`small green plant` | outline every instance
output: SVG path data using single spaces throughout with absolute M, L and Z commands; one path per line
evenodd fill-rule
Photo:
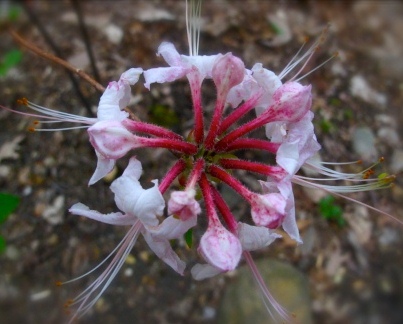
M 4 223 L 8 218 L 13 211 L 17 208 L 20 202 L 20 198 L 17 196 L 11 194 L 5 193 L 0 193 L 0 225 Z M 6 242 L 3 236 L 1 234 L 0 237 L 0 253 L 3 253 L 6 247 Z
M 175 126 L 179 123 L 179 119 L 175 111 L 172 109 L 166 106 L 158 104 L 156 104 L 150 107 L 150 114 L 151 122 L 152 122 L 158 125 L 166 127 L 171 127 Z
M 6 76 L 10 69 L 17 65 L 22 59 L 22 52 L 16 48 L 5 53 L 5 55 L 1 58 L 0 65 L 0 77 L 2 77 Z
M 329 221 L 334 222 L 339 226 L 342 227 L 346 225 L 346 222 L 343 216 L 343 212 L 341 207 L 339 205 L 335 204 L 335 199 L 333 196 L 329 195 L 320 200 L 319 203 L 319 211 L 322 217 Z

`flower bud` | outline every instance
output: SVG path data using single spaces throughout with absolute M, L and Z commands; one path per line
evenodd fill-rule
M 238 58 L 232 55 L 232 53 L 228 53 L 223 56 L 217 59 L 214 65 L 212 72 L 212 77 L 219 93 L 226 93 L 233 87 L 241 83 L 244 77 L 245 71 L 245 67 L 243 62 Z
M 90 138 L 90 141 L 94 148 L 103 156 L 109 159 L 119 159 L 132 149 L 142 146 L 137 139 L 137 137 L 127 130 L 120 122 L 114 121 L 102 121 L 96 123 L 87 130 Z
M 281 194 L 277 193 L 272 193 L 268 194 L 260 195 L 258 194 L 254 195 L 251 201 L 252 212 L 252 217 L 256 225 L 261 226 L 267 227 L 271 229 L 275 229 L 281 225 L 284 219 L 285 215 L 286 200 Z

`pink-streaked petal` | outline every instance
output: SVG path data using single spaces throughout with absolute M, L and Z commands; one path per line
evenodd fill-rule
M 276 90 L 282 85 L 280 78 L 273 72 L 267 69 L 263 68 L 262 63 L 256 63 L 252 68 L 253 77 L 256 81 L 259 86 L 264 90 L 263 95 L 259 100 L 256 105 L 256 113 L 258 116 L 262 113 L 264 109 L 270 106 L 274 103 L 273 95 Z
M 285 179 L 279 182 L 270 181 L 266 182 L 260 181 L 264 192 L 275 192 L 279 191 L 282 196 L 286 199 L 285 216 L 282 225 L 283 228 L 290 237 L 300 244 L 302 243 L 297 225 L 295 211 L 295 207 L 294 196 L 292 188 L 292 184 L 289 179 Z
M 175 191 L 171 193 L 171 196 L 168 202 L 168 215 L 177 215 L 180 219 L 185 220 L 192 218 L 196 216 L 201 213 L 201 209 L 199 203 L 195 199 L 195 190 L 188 190 L 184 191 Z
M 153 236 L 163 238 L 169 240 L 181 238 L 189 229 L 197 225 L 197 218 L 196 216 L 183 220 L 177 218 L 173 216 L 169 216 L 171 217 L 166 218 L 162 223 L 155 227 L 148 227 L 149 232 L 152 233 Z
M 239 222 L 238 225 L 238 236 L 242 246 L 243 250 L 252 251 L 260 249 L 266 247 L 272 243 L 272 242 L 278 238 L 281 238 L 281 235 L 275 233 L 264 227 L 253 226 Z
M 183 275 L 186 265 L 178 256 L 173 250 L 168 240 L 163 238 L 155 237 L 150 233 L 146 230 L 144 230 L 143 235 L 145 239 L 149 246 L 158 257 L 180 274 Z
M 209 264 L 197 264 L 192 267 L 191 271 L 192 277 L 196 280 L 203 280 L 217 275 L 223 272 L 222 270 L 215 267 Z
M 96 169 L 94 173 L 89 181 L 89 185 L 91 185 L 95 183 L 104 177 L 112 171 L 115 165 L 115 160 L 113 159 L 108 159 L 102 156 L 99 152 L 95 151 L 98 159 L 97 161 L 97 165 Z
M 81 203 L 77 203 L 68 210 L 73 214 L 86 217 L 94 220 L 108 224 L 115 225 L 133 225 L 137 219 L 131 215 L 123 214 L 119 212 L 106 214 L 102 214 L 95 210 L 91 210 L 85 205 Z
M 252 199 L 251 206 L 252 207 L 251 212 L 253 220 L 256 225 L 261 226 L 267 227 L 271 229 L 274 229 L 280 226 L 285 216 L 285 211 L 286 201 L 284 197 L 280 194 L 276 193 L 268 193 L 270 194 L 260 195 L 256 194 Z
M 226 99 L 227 103 L 231 105 L 233 109 L 234 108 L 238 107 L 242 101 L 246 101 L 252 97 L 258 91 L 260 87 L 258 85 L 256 81 L 252 76 L 250 70 L 245 69 L 243 79 L 241 83 L 231 88 L 228 94 Z
M 90 137 L 90 141 L 93 146 L 100 154 L 109 159 L 114 159 L 116 160 L 122 157 L 131 150 L 143 146 L 139 142 L 138 137 L 129 132 L 119 121 L 99 121 L 87 130 Z
M 274 104 L 269 110 L 272 121 L 277 121 L 296 122 L 300 120 L 307 113 L 311 107 L 312 99 L 311 86 L 303 86 L 296 82 L 287 82 L 281 86 L 274 92 L 273 96 L 273 100 Z
M 209 264 L 223 271 L 227 271 L 235 269 L 239 262 L 242 252 L 241 243 L 237 237 L 226 229 L 218 222 L 210 223 L 207 230 L 200 240 L 200 245 L 198 249 L 200 253 Z
M 244 77 L 244 73 L 245 69 L 244 63 L 230 52 L 215 60 L 212 72 L 212 76 L 215 84 L 217 88 L 217 92 L 220 93 L 224 91 L 225 94 L 233 87 L 241 83 Z

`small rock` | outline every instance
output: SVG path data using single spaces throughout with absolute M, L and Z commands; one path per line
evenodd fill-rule
M 350 84 L 350 88 L 351 94 L 361 99 L 366 102 L 376 106 L 380 106 L 385 109 L 387 102 L 386 96 L 372 89 L 365 79 L 359 75 L 355 75 L 351 80 Z
M 353 148 L 355 152 L 362 160 L 367 161 L 372 161 L 376 159 L 377 155 L 377 151 L 375 145 L 375 137 L 371 129 L 367 127 L 360 127 L 355 129 L 352 140 L 353 144 Z
M 116 45 L 120 44 L 123 38 L 124 34 L 123 30 L 121 28 L 114 24 L 108 24 L 103 31 L 107 38 L 111 43 Z
M 289 312 L 290 316 L 295 314 L 296 322 L 301 323 L 308 324 L 312 323 L 312 319 L 310 307 L 309 287 L 308 280 L 304 275 L 295 268 L 288 264 L 270 259 L 263 259 L 256 262 L 258 268 L 270 291 L 279 303 Z M 228 286 L 223 297 L 221 305 L 218 311 L 218 318 L 217 323 L 224 323 L 239 324 L 250 323 L 259 324 L 282 323 L 281 319 L 277 321 L 271 318 L 260 297 L 259 290 L 254 282 L 250 269 L 246 266 L 241 266 L 237 272 L 236 278 Z
M 49 290 L 44 290 L 39 292 L 38 292 L 31 295 L 30 297 L 30 301 L 35 302 L 40 301 L 47 298 L 51 295 L 51 291 Z
M 175 16 L 170 13 L 169 11 L 149 5 L 145 5 L 145 6 L 140 7 L 136 10 L 135 15 L 138 20 L 145 22 L 150 22 L 164 20 L 174 20 Z
M 62 223 L 63 221 L 64 210 L 65 200 L 64 196 L 57 196 L 54 201 L 52 205 L 49 206 L 43 211 L 42 216 L 49 224 L 53 225 L 57 225 Z
M 395 150 L 392 156 L 390 165 L 390 169 L 392 173 L 397 173 L 403 171 L 403 150 L 399 149 L 397 150 Z
M 397 146 L 400 142 L 399 136 L 395 129 L 393 129 L 389 127 L 383 127 L 379 129 L 377 133 L 379 139 L 386 144 L 387 144 L 392 147 L 393 147 Z

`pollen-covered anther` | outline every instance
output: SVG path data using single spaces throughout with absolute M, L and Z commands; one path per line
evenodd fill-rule
M 23 97 L 24 98 L 21 98 L 17 100 L 17 104 L 22 105 L 28 106 L 28 102 L 27 98 Z

